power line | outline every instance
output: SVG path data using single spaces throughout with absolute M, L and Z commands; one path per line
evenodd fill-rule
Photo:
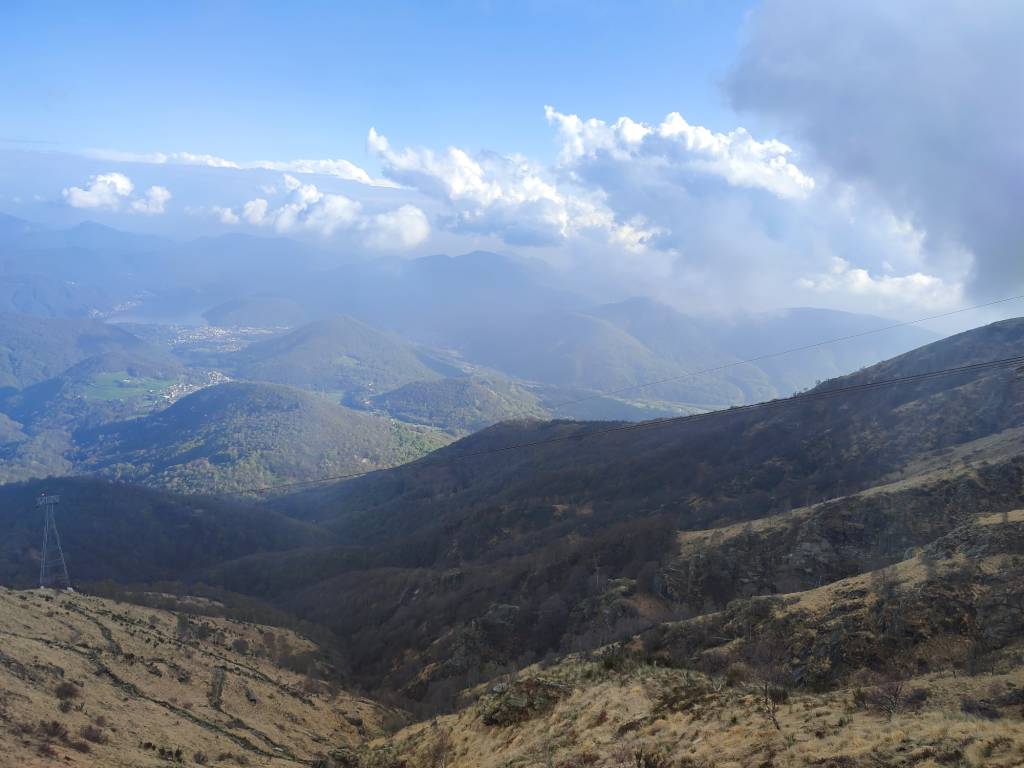
M 818 348 L 828 345 L 943 318 L 966 312 L 985 308 L 1017 300 L 1024 299 L 1022 294 L 947 312 L 824 340 L 805 345 L 738 360 L 709 368 L 686 372 L 682 374 L 597 393 L 572 400 L 550 405 L 548 409 L 556 409 L 626 392 L 718 372 L 741 365 L 754 363 L 789 354 Z
M 577 441 L 616 433 L 652 429 L 674 424 L 686 423 L 760 410 L 788 407 L 799 404 L 870 391 L 896 385 L 921 382 L 952 375 L 981 372 L 1003 368 L 1024 365 L 1024 355 L 1011 357 L 941 369 L 923 373 L 801 393 L 790 397 L 707 412 L 617 425 L 593 431 L 517 443 L 447 456 L 440 460 L 416 462 L 421 466 L 442 465 L 476 457 L 564 442 Z M 276 490 L 317 485 L 325 483 L 352 479 L 387 470 L 375 469 L 235 491 L 234 494 L 251 493 L 260 494 Z

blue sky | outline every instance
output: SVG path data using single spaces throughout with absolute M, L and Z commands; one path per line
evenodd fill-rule
M 699 116 L 709 126 L 727 130 L 734 121 L 718 83 L 733 57 L 747 2 L 701 0 L 627 3 L 599 2 L 480 2 L 282 3 L 278 2 L 72 3 L 7 2 L 0 34 L 0 138 L 52 142 L 53 148 L 204 152 L 246 160 L 295 157 L 363 157 L 366 132 L 373 125 L 402 143 L 432 145 L 452 143 L 472 149 L 510 147 L 540 157 L 554 153 L 542 109 L 548 103 L 562 110 L 654 120 L 675 109 Z
M 967 0 L 861 0 L 853 4 L 796 0 L 589 2 L 397 2 L 368 4 L 313 2 L 42 3 L 7 1 L 0 15 L 0 211 L 58 227 L 85 220 L 183 238 L 235 231 L 309 239 L 345 258 L 497 250 L 546 261 L 585 282 L 654 296 L 682 308 L 720 310 L 808 305 L 913 317 L 1024 291 L 1024 218 L 1018 212 L 1024 193 L 1024 6 L 1017 0 L 987 0 L 983 14 Z

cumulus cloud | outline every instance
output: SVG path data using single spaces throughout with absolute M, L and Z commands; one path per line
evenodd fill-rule
M 215 208 L 222 222 L 234 224 L 242 220 L 253 226 L 270 227 L 281 233 L 306 232 L 328 237 L 340 232 L 348 232 L 369 247 L 384 250 L 405 250 L 421 244 L 430 236 L 430 226 L 427 217 L 419 208 L 411 205 L 404 205 L 394 210 L 375 213 L 366 213 L 362 204 L 344 195 L 323 192 L 316 185 L 304 183 L 290 174 L 283 174 L 282 183 L 286 196 L 284 202 L 273 208 L 266 198 L 256 198 L 246 202 L 238 213 L 229 208 Z
M 144 197 L 134 200 L 131 204 L 131 210 L 139 213 L 148 214 L 160 214 L 164 212 L 166 203 L 172 196 L 170 192 L 165 187 L 159 186 L 153 186 L 146 190 Z
M 793 149 L 778 140 L 757 141 L 742 127 L 728 133 L 715 133 L 703 126 L 691 125 L 677 112 L 670 113 L 658 126 L 649 126 L 624 116 L 610 124 L 595 118 L 583 120 L 576 115 L 563 114 L 548 105 L 544 110 L 549 123 L 556 126 L 562 144 L 559 161 L 568 167 L 605 155 L 618 162 L 642 163 L 721 178 L 735 186 L 765 189 L 781 197 L 803 197 L 814 189 L 814 179 L 802 172 L 789 158 Z
M 120 173 L 112 172 L 92 176 L 85 187 L 71 187 L 63 189 L 62 194 L 70 206 L 77 208 L 106 208 L 115 209 L 134 191 L 134 185 L 128 177 Z
M 411 248 L 425 241 L 430 235 L 430 226 L 426 216 L 419 208 L 411 205 L 404 205 L 392 211 L 388 211 L 374 215 L 364 225 L 365 235 L 364 240 L 369 246 L 383 250 L 401 250 Z
M 62 194 L 69 205 L 76 208 L 117 210 L 125 203 L 129 211 L 146 214 L 160 214 L 164 212 L 166 203 L 171 197 L 169 190 L 161 186 L 152 186 L 140 197 L 133 198 L 134 184 L 126 175 L 114 172 L 92 175 L 85 187 L 69 187 L 62 190 Z
M 547 168 L 517 154 L 487 152 L 472 154 L 456 146 L 439 151 L 423 148 L 395 149 L 387 138 L 371 128 L 367 140 L 368 150 L 379 158 L 385 178 L 444 202 L 450 214 L 444 224 L 453 231 L 493 235 L 512 245 L 557 246 L 573 239 L 584 239 L 633 254 L 674 248 L 672 233 L 679 222 L 664 214 L 665 189 L 672 195 L 712 181 L 735 187 L 762 190 L 780 198 L 802 198 L 814 190 L 814 180 L 791 161 L 792 149 L 777 140 L 758 141 L 742 128 L 724 135 L 690 124 L 675 112 L 653 127 L 623 116 L 613 123 L 561 113 L 551 107 L 544 108 L 549 123 L 556 127 L 560 146 L 558 166 Z M 623 204 L 627 187 L 633 203 Z
M 936 269 L 945 267 L 941 254 L 969 252 L 975 261 L 969 287 L 976 296 L 1004 293 L 1009 285 L 1024 285 L 1024 219 L 1019 210 L 1024 191 L 1024 145 L 1019 136 L 1024 117 L 1024 68 L 1020 64 L 1020 31 L 1024 26 L 1024 5 L 1014 0 L 993 0 L 980 6 L 960 0 L 909 0 L 899 3 L 871 0 L 854 3 L 806 3 L 795 0 L 767 0 L 751 16 L 743 48 L 727 86 L 736 106 L 776 123 L 836 177 L 881 200 L 924 232 Z
M 958 305 L 963 298 L 961 285 L 948 285 L 939 277 L 919 272 L 905 275 L 879 274 L 874 276 L 866 269 L 854 267 L 843 258 L 834 256 L 828 272 L 802 278 L 798 282 L 799 287 L 821 295 L 840 293 L 877 301 L 886 306 L 891 306 L 895 303 L 905 303 L 933 309 L 948 309 Z
M 256 198 L 245 203 L 242 208 L 242 216 L 249 224 L 258 226 L 263 224 L 267 217 L 269 207 L 268 200 L 261 198 Z
M 722 134 L 689 122 L 676 112 L 651 125 L 624 116 L 612 121 L 564 114 L 549 106 L 544 113 L 556 131 L 558 160 L 548 167 L 518 155 L 489 152 L 470 153 L 456 146 L 440 150 L 394 147 L 387 137 L 371 129 L 366 143 L 387 178 L 440 202 L 439 224 L 451 232 L 490 235 L 514 246 L 538 246 L 560 262 L 583 265 L 625 290 L 651 291 L 670 301 L 713 307 L 798 303 L 826 299 L 834 306 L 902 312 L 954 301 L 963 287 L 963 254 L 951 248 L 944 252 L 948 266 L 941 273 L 927 268 L 926 233 L 870 192 L 827 176 L 819 179 L 788 144 L 774 138 L 756 137 L 741 127 Z M 841 274 L 832 268 L 839 263 L 848 265 Z
M 229 208 L 217 206 L 212 209 L 214 214 L 216 215 L 221 223 L 229 226 L 233 226 L 240 223 L 240 219 L 239 215 Z
M 606 241 L 617 238 L 634 249 L 643 248 L 653 233 L 647 230 L 641 216 L 634 216 L 628 224 L 620 223 L 603 202 L 600 192 L 571 185 L 559 186 L 551 171 L 520 155 L 489 152 L 472 155 L 459 147 L 450 147 L 440 153 L 426 148 L 394 149 L 386 137 L 371 128 L 367 140 L 368 149 L 378 156 L 386 178 L 443 202 L 450 212 L 445 224 L 451 231 L 493 235 L 512 245 L 558 245 L 573 237 L 602 233 Z

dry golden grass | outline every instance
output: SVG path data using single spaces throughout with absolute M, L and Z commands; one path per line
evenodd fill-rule
M 368 736 L 380 735 L 385 710 L 370 701 L 342 693 L 332 694 L 255 651 L 264 648 L 264 633 L 271 632 L 294 652 L 311 649 L 311 643 L 289 632 L 222 619 L 196 618 L 193 623 L 206 639 L 181 639 L 176 614 L 81 595 L 37 590 L 22 592 L 0 589 L 0 765 L 159 766 L 175 764 L 242 765 L 262 766 L 302 764 L 338 745 L 355 745 Z M 40 722 L 56 721 L 67 730 L 68 736 L 47 734 Z M 216 707 L 210 696 L 221 674 L 224 682 L 221 703 Z M 79 736 L 80 731 L 94 738 L 93 742 Z
M 445 767 L 513 768 L 518 766 L 668 768 L 722 768 L 822 766 L 849 768 L 893 766 L 974 768 L 1024 766 L 1024 642 L 1019 641 L 1000 651 L 1001 662 L 985 674 L 966 675 L 949 664 L 943 670 L 903 680 L 893 704 L 882 695 L 893 690 L 885 678 L 865 672 L 860 682 L 831 692 L 792 691 L 775 713 L 778 728 L 767 714 L 763 687 L 750 677 L 730 685 L 699 673 L 642 664 L 639 640 L 629 645 L 637 654 L 624 672 L 612 671 L 600 663 L 569 658 L 551 669 L 528 668 L 518 677 L 554 680 L 571 688 L 571 693 L 549 707 L 539 707 L 523 721 L 504 725 L 488 724 L 487 711 L 504 692 L 484 686 L 476 690 L 483 698 L 456 714 L 411 726 L 370 746 L 404 760 L 408 766 L 437 766 L 437 744 L 451 740 Z M 818 588 L 782 596 L 774 604 L 777 617 L 796 614 L 807 631 L 829 632 L 828 617 L 838 603 L 864 613 L 875 603 L 881 585 L 906 595 L 945 573 L 954 573 L 965 565 L 962 553 L 927 565 L 918 555 L 878 572 L 860 574 Z M 970 565 L 982 583 L 1014 568 L 1015 554 L 992 554 L 972 558 Z M 956 635 L 937 635 L 918 651 L 935 659 L 965 650 L 951 646 L 971 641 Z M 1024 524 L 1024 509 L 979 517 L 965 531 L 1003 523 Z M 911 705 L 909 694 L 917 688 L 927 693 L 922 703 Z M 681 624 L 711 623 L 718 614 L 709 614 Z M 365 765 L 399 765 L 372 756 Z M 987 706 L 972 708 L 971 700 Z
M 372 747 L 399 755 L 411 766 L 436 766 L 436 745 L 441 738 L 449 738 L 452 746 L 444 764 L 452 768 L 511 768 L 515 766 L 637 766 L 637 754 L 665 760 L 645 765 L 723 768 L 821 766 L 919 766 L 925 768 L 947 765 L 1007 768 L 1024 764 L 1024 722 L 1019 711 L 1008 711 L 1001 720 L 987 720 L 961 711 L 961 700 L 967 696 L 982 698 L 994 691 L 1024 687 L 1024 673 L 957 678 L 929 676 L 907 682 L 907 687 L 925 687 L 930 695 L 922 710 L 898 712 L 891 717 L 859 707 L 852 689 L 823 694 L 794 694 L 777 710 L 778 729 L 762 711 L 759 690 L 753 683 L 720 689 L 680 712 L 662 707 L 665 691 L 677 686 L 705 690 L 710 681 L 698 674 L 645 666 L 625 674 L 595 673 L 595 664 L 568 662 L 547 673 L 574 681 L 575 691 L 548 713 L 520 724 L 502 727 L 483 724 L 478 703 L 457 714 L 414 725 Z

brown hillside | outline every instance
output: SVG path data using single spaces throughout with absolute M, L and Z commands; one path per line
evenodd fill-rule
M 165 766 L 170 765 L 279 766 L 308 764 L 337 746 L 354 746 L 368 737 L 379 736 L 389 712 L 368 700 L 330 689 L 316 678 L 315 645 L 285 630 L 220 619 L 192 617 L 77 594 L 0 589 L 0 766 Z M 307 675 L 294 671 L 309 666 Z
M 593 656 L 572 656 L 549 668 L 532 667 L 477 688 L 472 702 L 455 714 L 416 725 L 354 752 L 345 766 L 515 766 L 685 768 L 797 767 L 860 768 L 891 766 L 1008 768 L 1024 762 L 1024 677 L 1021 612 L 1018 599 L 1024 579 L 1024 509 L 984 516 L 956 529 L 906 562 L 801 593 L 735 601 L 724 611 L 657 628 L 624 646 L 609 646 Z

